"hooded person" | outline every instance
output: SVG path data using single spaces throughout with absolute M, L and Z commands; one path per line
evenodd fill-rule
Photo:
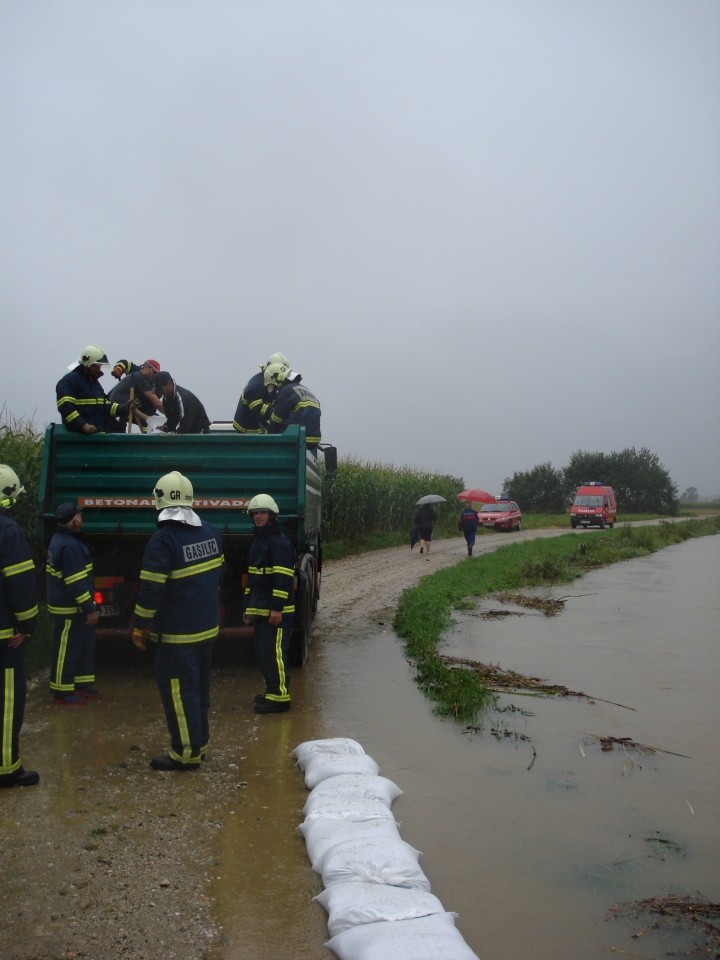
M 254 626 L 254 653 L 265 680 L 265 691 L 255 696 L 254 711 L 263 714 L 284 712 L 290 709 L 288 656 L 294 618 L 294 583 L 295 553 L 293 545 L 278 524 L 279 507 L 271 496 L 263 493 L 252 497 L 247 508 L 253 523 L 254 533 L 248 556 L 248 572 L 243 621 Z
M 154 644 L 156 677 L 170 736 L 168 753 L 151 758 L 151 768 L 161 771 L 197 771 L 207 751 L 209 736 L 210 675 L 213 643 L 219 632 L 219 591 L 224 571 L 224 558 L 220 535 L 194 511 L 194 490 L 189 479 L 176 470 L 158 478 L 153 493 L 158 528 L 145 547 L 141 565 L 140 582 L 134 614 L 133 643 L 142 651 L 150 641 Z
M 64 425 L 70 430 L 90 435 L 99 432 L 107 432 L 110 420 L 120 417 L 128 417 L 129 404 L 111 400 L 105 393 L 99 381 L 103 374 L 103 367 L 109 367 L 107 355 L 103 348 L 96 344 L 90 344 L 82 351 L 79 361 L 71 366 L 69 370 L 56 384 L 56 404 Z
M 0 787 L 31 786 L 39 782 L 39 773 L 24 769 L 20 761 L 19 743 L 24 717 L 26 694 L 26 681 L 24 657 L 25 643 L 33 632 L 38 616 L 38 598 L 35 567 L 27 537 L 10 511 L 24 489 L 13 467 L 0 463 Z

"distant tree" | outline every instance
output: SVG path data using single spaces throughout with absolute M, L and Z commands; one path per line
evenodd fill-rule
M 566 490 L 571 494 L 573 489 L 584 481 L 592 480 L 599 481 L 615 488 L 619 512 L 657 513 L 671 515 L 677 514 L 678 506 L 677 488 L 655 454 L 644 446 L 637 451 L 634 447 L 607 454 L 578 451 L 572 455 L 570 462 L 564 472 Z
M 523 511 L 530 512 L 546 512 L 553 513 L 562 512 L 565 506 L 564 497 L 563 476 L 562 471 L 554 469 L 551 463 L 547 462 L 536 466 L 527 472 L 517 472 L 510 478 L 505 478 L 503 486 L 505 493 L 513 500 L 517 501 Z
M 680 502 L 687 503 L 689 504 L 698 502 L 699 498 L 698 490 L 693 486 L 689 486 L 680 496 Z

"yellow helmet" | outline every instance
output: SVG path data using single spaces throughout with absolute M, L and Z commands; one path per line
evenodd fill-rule
M 266 494 L 260 494 L 253 497 L 250 501 L 247 507 L 247 512 L 251 514 L 256 511 L 268 511 L 273 513 L 277 516 L 279 513 L 279 507 L 271 496 Z
M 5 506 L 10 506 L 16 500 L 18 495 L 24 491 L 24 489 L 15 471 L 9 466 L 4 464 L 0 464 L 0 503 Z
M 280 387 L 284 382 L 290 371 L 290 367 L 284 363 L 278 362 L 272 362 L 267 365 L 263 371 L 265 387 L 269 386 Z
M 173 471 L 159 478 L 153 491 L 155 508 L 161 510 L 170 507 L 184 506 L 193 507 L 194 496 L 192 484 L 189 479 L 177 471 Z
M 272 354 L 271 354 L 266 363 L 260 366 L 263 372 L 269 365 L 275 363 L 283 364 L 290 369 L 291 365 L 289 360 L 283 353 L 277 352 Z
M 107 355 L 103 348 L 96 344 L 89 344 L 83 351 L 79 361 L 82 366 L 89 367 L 94 364 L 103 365 L 109 365 Z

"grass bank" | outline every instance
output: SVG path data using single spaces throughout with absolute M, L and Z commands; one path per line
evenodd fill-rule
M 657 526 L 635 527 L 624 526 L 611 530 L 508 545 L 489 555 L 469 559 L 424 578 L 420 584 L 402 594 L 394 620 L 395 631 L 404 640 L 406 653 L 414 665 L 416 682 L 436 705 L 435 713 L 463 722 L 477 724 L 483 712 L 496 702 L 496 698 L 469 668 L 448 664 L 437 651 L 441 636 L 452 626 L 454 610 L 473 609 L 477 597 L 500 591 L 569 582 L 598 567 L 651 554 L 667 546 L 695 537 L 720 533 L 720 515 L 709 519 L 680 522 L 661 521 Z

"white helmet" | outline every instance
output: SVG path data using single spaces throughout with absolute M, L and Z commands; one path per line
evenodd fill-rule
M 11 505 L 17 497 L 24 489 L 15 471 L 9 466 L 4 464 L 0 464 L 0 502 L 4 505 Z
M 89 344 L 83 351 L 80 358 L 80 364 L 86 367 L 89 367 L 94 364 L 103 365 L 109 365 L 107 355 L 103 348 L 96 344 Z
M 189 479 L 177 471 L 173 471 L 159 478 L 153 491 L 155 508 L 160 511 L 165 508 L 183 506 L 192 507 L 194 499 L 193 488 Z
M 271 386 L 280 387 L 284 382 L 286 378 L 291 371 L 289 365 L 277 361 L 268 364 L 263 371 L 264 375 L 264 380 L 265 386 Z
M 283 353 L 277 352 L 271 355 L 268 359 L 266 364 L 263 365 L 261 369 L 265 370 L 264 369 L 271 364 L 275 363 L 279 363 L 285 365 L 290 369 L 291 365 L 289 360 Z
M 260 494 L 253 497 L 250 501 L 247 507 L 247 512 L 251 514 L 256 511 L 268 511 L 273 513 L 277 516 L 279 513 L 279 508 L 274 500 L 270 495 L 264 494 Z

